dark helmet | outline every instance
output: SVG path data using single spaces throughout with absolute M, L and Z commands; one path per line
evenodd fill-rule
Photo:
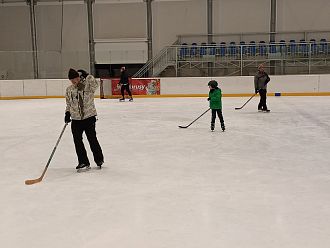
M 211 80 L 210 82 L 209 80 L 208 86 L 211 86 L 212 88 L 216 88 L 218 85 L 217 81 L 213 80 Z

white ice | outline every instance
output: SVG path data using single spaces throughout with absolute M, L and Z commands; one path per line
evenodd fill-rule
M 29 186 L 24 184 L 24 180 L 38 178 L 43 170 L 64 124 L 64 99 L 21 100 L 0 101 L 1 130 L 0 149 L 1 166 L 0 195 L 0 248 L 231 248 L 330 248 L 330 97 L 268 97 L 269 113 L 256 112 L 258 98 L 253 99 L 243 110 L 234 110 L 249 98 L 223 98 L 224 116 L 227 130 L 223 133 L 217 120 L 215 133 L 210 132 L 210 112 L 186 129 L 179 129 L 177 125 L 187 125 L 209 107 L 205 98 L 172 98 L 148 99 L 136 98 L 134 103 L 95 99 L 99 120 L 96 127 L 99 140 L 105 156 L 105 164 L 102 170 L 93 169 L 85 173 L 76 173 L 75 168 L 77 164 L 70 127 L 65 132 L 42 183 Z M 86 139 L 85 143 L 91 162 L 94 162 Z

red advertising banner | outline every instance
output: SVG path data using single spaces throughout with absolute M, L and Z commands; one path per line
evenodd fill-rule
M 148 78 L 144 79 L 130 79 L 129 82 L 130 89 L 133 95 L 160 95 L 160 79 L 151 78 Z M 112 95 L 121 95 L 121 87 L 119 84 L 119 79 L 113 79 L 111 80 L 112 84 Z M 125 93 L 126 95 L 126 90 Z

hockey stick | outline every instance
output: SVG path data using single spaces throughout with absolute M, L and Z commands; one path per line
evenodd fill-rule
M 235 107 L 235 110 L 239 110 L 243 108 L 253 97 L 257 95 L 259 91 L 256 92 L 256 93 L 249 98 L 247 102 L 242 105 L 244 106 L 239 107 Z
M 67 127 L 68 123 L 65 123 L 65 124 L 59 137 L 56 143 L 55 147 L 54 147 L 50 157 L 42 174 L 39 178 L 35 179 L 26 180 L 25 183 L 26 185 L 30 185 L 41 182 L 47 170 L 51 160 L 59 143 L 64 132 L 66 127 Z
M 179 128 L 187 128 L 191 125 L 196 121 L 210 110 L 210 108 L 208 109 L 202 114 L 192 122 L 188 125 L 186 126 L 179 126 Z

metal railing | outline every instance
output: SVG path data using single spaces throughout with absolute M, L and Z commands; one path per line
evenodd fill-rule
M 277 67 L 294 67 L 304 68 L 307 74 L 313 73 L 312 67 L 321 66 L 330 66 L 330 43 L 325 41 L 319 42 L 290 42 L 256 43 L 244 44 L 236 45 L 235 43 L 227 44 L 223 44 L 183 45 L 178 45 L 165 47 L 156 57 L 146 63 L 133 77 L 153 77 L 158 76 L 165 69 L 170 66 L 174 67 L 175 71 L 175 76 L 178 76 L 180 70 L 187 68 L 196 68 L 201 69 L 212 68 L 216 69 L 235 68 L 239 75 L 243 75 L 244 68 L 252 65 L 255 66 L 259 63 L 265 63 L 278 62 Z M 282 68 L 278 74 L 284 73 Z M 233 74 L 229 72 L 227 75 Z
M 175 44 L 192 43 L 197 43 L 208 42 L 211 40 L 218 43 L 223 42 L 229 42 L 233 41 L 237 43 L 244 41 L 256 41 L 256 42 L 264 40 L 265 41 L 271 41 L 271 37 L 276 41 L 284 40 L 288 41 L 294 39 L 298 41 L 302 39 L 306 40 L 315 39 L 321 39 L 323 38 L 330 39 L 330 30 L 305 30 L 303 31 L 288 31 L 266 32 L 255 32 L 235 33 L 213 34 L 209 35 L 205 34 L 192 34 L 178 35 Z
M 177 64 L 177 58 L 178 58 L 177 54 L 178 50 L 176 46 L 170 46 L 162 49 L 155 57 L 148 61 L 147 62 L 143 67 L 132 76 L 133 78 L 150 77 L 157 75 L 158 75 L 169 66 L 172 65 L 172 66 Z

